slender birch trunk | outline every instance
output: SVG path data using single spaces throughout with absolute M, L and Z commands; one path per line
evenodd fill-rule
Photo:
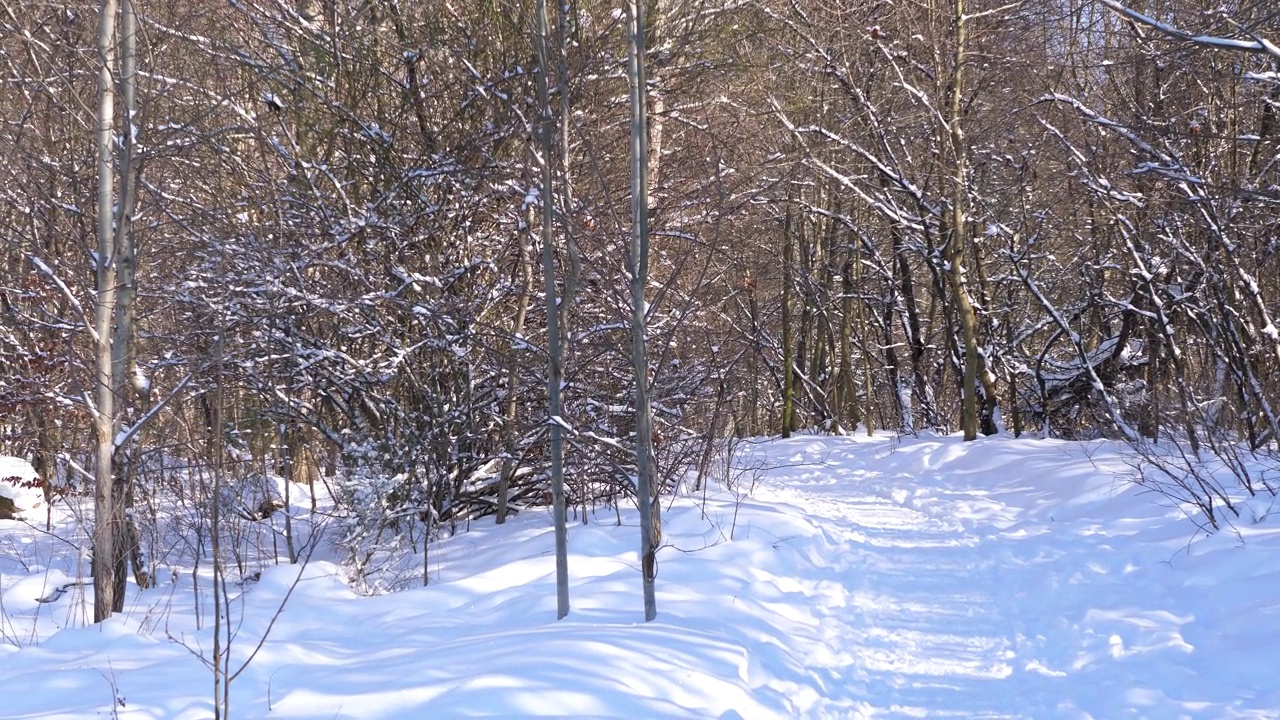
M 97 42 L 99 61 L 98 98 L 98 123 L 95 140 L 98 166 L 96 284 L 94 319 L 95 393 L 93 412 L 95 435 L 95 524 L 93 534 L 93 555 L 94 613 L 95 623 L 110 618 L 118 604 L 115 561 L 120 531 L 117 521 L 113 475 L 114 437 L 114 401 L 112 371 L 112 323 L 116 305 L 116 269 L 113 259 L 114 231 L 114 77 L 117 0 L 103 0 Z

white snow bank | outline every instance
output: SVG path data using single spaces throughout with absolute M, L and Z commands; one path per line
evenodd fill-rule
M 20 458 L 8 456 L 0 456 L 0 496 L 11 499 L 19 511 L 36 509 L 44 507 L 44 492 L 39 488 L 25 485 L 38 477 L 34 469 L 28 461 Z

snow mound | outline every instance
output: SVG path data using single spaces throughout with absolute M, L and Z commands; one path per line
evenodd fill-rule
M 38 477 L 34 469 L 28 461 L 20 458 L 8 456 L 0 456 L 0 519 L 12 519 L 23 512 L 43 508 L 45 501 L 43 490 L 34 484 Z

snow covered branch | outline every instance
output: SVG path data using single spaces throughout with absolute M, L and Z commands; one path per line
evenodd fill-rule
M 40 272 L 48 277 L 56 286 L 68 302 L 76 311 L 84 327 L 89 333 L 92 340 L 96 343 L 98 338 L 93 322 L 89 318 L 82 305 L 62 279 L 45 263 L 34 255 L 30 258 L 34 267 Z
M 133 436 L 155 417 L 175 398 L 179 396 L 192 379 L 192 375 L 188 374 L 180 381 L 172 391 L 153 406 L 129 427 L 123 428 L 118 432 L 114 440 L 114 446 L 117 450 L 126 445 Z
M 1143 26 L 1151 28 L 1169 37 L 1201 46 L 1220 50 L 1264 54 L 1280 60 L 1280 47 L 1267 39 L 1256 35 L 1247 40 L 1192 33 L 1154 18 L 1131 8 L 1115 0 L 1098 0 L 1101 4 L 1120 15 Z

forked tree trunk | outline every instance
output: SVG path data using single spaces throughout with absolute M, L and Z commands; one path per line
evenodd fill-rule
M 976 312 L 968 290 L 965 275 L 965 257 L 969 241 L 966 208 L 967 179 L 966 148 L 961 121 L 962 115 L 963 73 L 966 51 L 966 22 L 964 0 L 955 0 L 953 17 L 954 37 L 954 64 L 950 88 L 948 128 L 953 156 L 952 194 L 950 208 L 951 235 L 944 249 L 944 257 L 957 319 L 961 331 L 963 346 L 962 411 L 961 427 L 966 441 L 976 439 L 979 427 L 978 389 L 980 360 L 978 346 Z

